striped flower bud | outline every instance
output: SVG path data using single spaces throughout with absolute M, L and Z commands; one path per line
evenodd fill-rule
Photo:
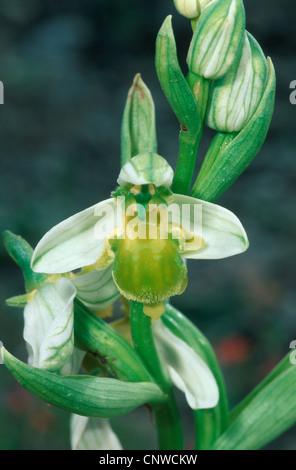
M 225 74 L 234 62 L 241 50 L 243 42 L 245 25 L 245 13 L 242 0 L 214 0 L 203 10 L 196 27 L 194 33 L 190 46 L 187 59 L 189 70 L 197 75 L 200 75 L 208 79 L 215 79 L 219 78 Z
M 209 104 L 206 115 L 206 122 L 208 126 L 221 132 L 233 132 L 240 131 L 248 122 L 256 110 L 262 97 L 265 87 L 267 72 L 267 62 L 261 48 L 257 42 L 249 33 L 245 33 L 244 44 L 241 57 L 229 70 L 226 75 L 211 84 L 209 98 L 208 102 Z
M 174 3 L 176 8 L 179 13 L 187 18 L 192 19 L 198 17 L 200 13 L 200 1 L 198 0 L 174 0 Z

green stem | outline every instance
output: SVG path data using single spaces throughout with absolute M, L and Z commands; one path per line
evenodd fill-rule
M 160 450 L 183 450 L 183 439 L 180 419 L 171 384 L 168 380 L 165 374 L 158 356 L 153 337 L 151 322 L 151 318 L 147 316 L 143 313 L 143 304 L 132 301 L 130 303 L 130 319 L 132 336 L 136 351 L 142 358 L 148 369 L 157 383 L 167 395 L 167 401 L 159 405 L 153 405 L 153 409 L 158 433 L 159 445 Z

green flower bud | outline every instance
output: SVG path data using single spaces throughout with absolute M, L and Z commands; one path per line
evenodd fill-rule
M 137 74 L 129 91 L 123 116 L 121 135 L 121 154 L 122 166 L 131 158 L 141 153 L 148 152 L 157 152 L 157 141 L 155 123 L 155 111 L 153 99 L 149 90 L 141 78 L 140 74 Z
M 192 19 L 198 17 L 200 13 L 200 1 L 198 0 L 174 0 L 174 3 L 176 8 L 179 13 L 187 18 Z
M 248 33 L 246 33 L 241 57 L 228 71 L 223 77 L 211 84 L 208 103 L 209 105 L 206 114 L 206 122 L 208 126 L 221 132 L 233 132 L 240 131 L 248 122 L 258 107 L 264 91 L 267 73 L 267 61 L 257 41 Z
M 209 79 L 216 79 L 224 75 L 234 62 L 241 50 L 243 42 L 245 25 L 245 13 L 242 0 L 214 0 L 203 10 L 194 32 L 188 53 L 187 62 L 190 71 Z

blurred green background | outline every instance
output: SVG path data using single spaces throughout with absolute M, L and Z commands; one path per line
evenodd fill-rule
M 186 70 L 185 58 L 191 36 L 190 23 L 175 12 L 172 0 L 91 0 L 77 1 L 2 0 L 0 6 L 0 77 L 5 87 L 5 105 L 1 107 L 1 229 L 8 229 L 24 237 L 34 246 L 49 228 L 63 219 L 107 197 L 114 188 L 119 170 L 121 119 L 127 93 L 134 75 L 139 71 L 151 90 L 156 104 L 159 151 L 174 167 L 178 150 L 178 124 L 163 95 L 154 70 L 154 47 L 156 34 L 167 14 L 172 14 L 181 65 Z M 296 78 L 295 0 L 245 0 L 248 30 L 256 37 L 266 54 L 273 58 L 277 75 L 277 91 L 275 113 L 267 139 L 260 153 L 245 173 L 218 202 L 233 211 L 244 224 L 250 240 L 250 248 L 245 254 L 225 260 L 189 262 L 189 286 L 183 295 L 173 299 L 173 303 L 192 319 L 213 343 L 225 375 L 231 406 L 243 398 L 289 350 L 289 343 L 296 338 L 296 278 L 295 257 L 296 220 L 295 216 L 296 190 L 296 107 L 289 102 L 289 83 Z M 69 449 L 68 414 L 47 405 L 20 387 L 4 367 L 0 365 L 0 449 Z M 5 307 L 4 299 L 24 292 L 22 276 L 18 268 L 6 254 L 1 243 L 1 272 L 0 337 L 9 351 L 26 361 L 26 351 L 22 337 L 23 319 L 21 310 Z M 156 445 L 153 424 L 146 411 L 141 409 L 115 421 L 113 425 L 127 449 L 153 449 Z M 271 449 L 296 449 L 296 432 L 295 427 L 266 448 Z M 192 419 L 185 406 L 182 396 L 178 394 L 186 431 L 187 447 L 192 444 Z M 213 133 L 206 129 L 198 160 L 200 165 Z

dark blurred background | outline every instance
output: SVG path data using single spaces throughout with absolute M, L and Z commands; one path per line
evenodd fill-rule
M 154 49 L 156 34 L 167 14 L 172 14 L 180 61 L 185 70 L 185 59 L 191 36 L 190 23 L 175 12 L 172 0 L 91 0 L 77 1 L 2 0 L 0 6 L 0 76 L 5 88 L 5 105 L 1 107 L 1 229 L 8 229 L 24 237 L 34 246 L 46 231 L 61 220 L 107 197 L 114 188 L 119 170 L 121 119 L 127 93 L 134 75 L 139 71 L 152 93 L 156 104 L 159 151 L 174 167 L 178 150 L 178 124 L 163 95 L 154 70 Z M 224 372 L 232 406 L 245 396 L 289 350 L 289 343 L 296 338 L 296 284 L 295 251 L 296 219 L 295 215 L 296 189 L 295 121 L 296 109 L 289 101 L 290 82 L 296 79 L 295 0 L 245 0 L 248 30 L 256 37 L 266 54 L 273 58 L 277 75 L 277 92 L 274 118 L 264 146 L 250 167 L 219 201 L 238 216 L 246 228 L 250 241 L 250 248 L 245 254 L 225 260 L 189 262 L 189 286 L 183 295 L 173 299 L 173 303 L 192 319 L 213 343 Z M 69 449 L 68 414 L 45 404 L 18 385 L 4 367 L 0 365 L 0 449 Z M 6 254 L 1 243 L 1 269 L 0 338 L 10 352 L 26 361 L 25 345 L 22 337 L 23 319 L 21 310 L 5 307 L 4 299 L 24 292 L 22 276 L 18 268 Z M 128 417 L 115 420 L 114 426 L 126 448 L 133 449 L 155 448 L 154 428 L 145 410 L 137 410 Z M 267 449 L 296 449 L 296 432 L 295 427 L 271 444 Z M 187 445 L 192 444 L 192 421 L 180 393 L 178 395 L 184 417 Z M 212 136 L 206 129 L 198 158 L 200 163 Z

